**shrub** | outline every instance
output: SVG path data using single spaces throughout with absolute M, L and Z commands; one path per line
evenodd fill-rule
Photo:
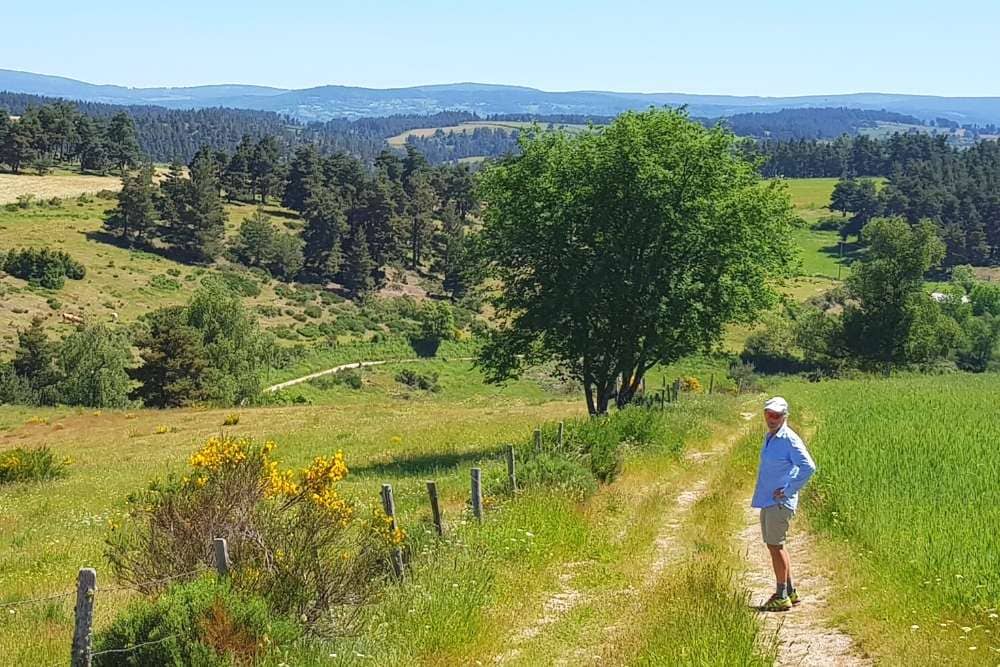
M 129 498 L 127 524 L 109 535 L 107 556 L 117 577 L 141 589 L 154 589 L 159 585 L 147 583 L 212 565 L 209 546 L 215 537 L 226 537 L 233 565 L 230 574 L 235 589 L 243 593 L 262 596 L 277 613 L 302 618 L 312 632 L 344 631 L 351 611 L 363 604 L 386 574 L 390 547 L 402 544 L 406 535 L 400 530 L 390 531 L 386 516 L 374 507 L 369 517 L 361 517 L 357 508 L 338 493 L 337 484 L 349 473 L 342 454 L 315 458 L 307 468 L 297 471 L 282 469 L 273 457 L 275 443 L 256 444 L 249 439 L 215 435 L 191 456 L 188 476 L 153 482 L 146 490 Z
M 62 307 L 62 303 L 57 299 L 53 297 L 46 298 L 47 305 L 53 310 L 58 310 Z
M 165 275 L 158 275 L 153 276 L 148 283 L 152 288 L 165 291 L 175 291 L 179 290 L 181 286 L 180 282 Z
M 403 368 L 395 377 L 396 381 L 413 389 L 425 390 L 433 392 L 441 391 L 438 382 L 438 372 L 421 373 L 411 368 Z
M 730 365 L 726 376 L 736 384 L 738 392 L 747 391 L 759 391 L 759 379 L 755 372 L 754 365 L 751 363 L 737 362 Z
M 591 472 L 578 460 L 554 453 L 543 452 L 532 456 L 518 468 L 518 483 L 526 487 L 537 486 L 547 486 L 561 490 L 575 500 L 582 500 L 597 491 L 597 483 Z
M 280 307 L 267 304 L 256 305 L 256 311 L 261 315 L 267 317 L 280 317 L 282 313 Z
M 201 284 L 207 286 L 211 283 L 216 282 L 220 282 L 224 285 L 231 291 L 241 296 L 253 297 L 259 295 L 261 291 L 259 283 L 249 276 L 231 271 L 222 271 L 217 274 L 204 276 L 201 281 Z
M 34 198 L 34 194 L 23 194 L 16 197 L 16 204 L 18 208 L 22 209 L 26 209 L 30 207 L 31 203 Z
M 53 196 L 46 202 L 50 207 L 57 208 L 62 206 L 63 202 L 61 198 L 57 196 Z
M 4 260 L 3 270 L 12 275 L 49 289 L 58 289 L 63 286 L 65 278 L 80 280 L 85 276 L 85 267 L 65 252 L 46 248 L 27 248 L 8 252 Z
M 57 460 L 53 453 L 48 447 L 44 445 L 33 449 L 17 448 L 0 453 L 0 484 L 6 483 L 28 481 L 43 481 L 65 477 L 69 463 L 68 459 Z
M 311 318 L 316 319 L 322 317 L 323 311 L 319 306 L 314 305 L 310 305 L 305 307 L 304 311 L 305 315 Z
M 339 386 L 346 386 L 355 390 L 360 390 L 363 385 L 363 380 L 362 375 L 358 370 L 352 369 L 347 369 L 340 372 L 326 375 L 314 379 L 309 382 L 321 390 L 329 390 Z
M 193 582 L 174 585 L 156 600 L 141 600 L 133 603 L 105 630 L 95 635 L 94 652 L 138 647 L 125 653 L 109 653 L 101 657 L 100 665 L 180 665 L 229 666 L 235 664 L 253 664 L 259 662 L 272 646 L 286 644 L 299 638 L 303 632 L 297 624 L 272 612 L 264 598 L 236 590 L 229 582 L 212 577 L 204 577 Z
M 78 205 L 84 205 L 94 202 L 93 197 L 85 193 L 83 193 L 78 196 L 76 200 Z
M 240 420 L 240 415 L 237 413 L 232 413 L 227 415 L 223 422 L 223 426 L 230 426 L 237 425 Z
M 601 482 L 608 483 L 614 480 L 621 471 L 623 460 L 620 444 L 622 439 L 613 417 L 603 417 L 579 422 L 573 431 L 568 444 L 582 454 L 587 460 L 592 473 Z
M 118 193 L 115 191 L 107 189 L 102 189 L 95 193 L 95 196 L 100 199 L 110 200 L 114 200 L 118 198 Z

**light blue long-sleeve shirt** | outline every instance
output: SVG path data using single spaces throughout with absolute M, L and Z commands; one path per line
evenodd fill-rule
M 794 512 L 798 502 L 798 492 L 816 470 L 816 466 L 800 437 L 785 422 L 773 435 L 766 435 L 761 453 L 757 479 L 751 505 L 755 508 L 763 508 L 779 504 L 773 496 L 776 489 L 783 489 L 785 497 L 780 504 Z

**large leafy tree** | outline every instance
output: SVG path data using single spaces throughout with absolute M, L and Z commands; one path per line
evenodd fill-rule
M 758 311 L 776 302 L 769 280 L 790 265 L 793 253 L 790 237 L 793 218 L 788 197 L 781 184 L 762 182 L 753 165 L 739 156 L 734 135 L 721 128 L 706 129 L 679 111 L 652 110 L 621 115 L 608 127 L 571 136 L 563 133 L 533 134 L 522 139 L 522 153 L 486 170 L 480 181 L 480 197 L 485 207 L 477 251 L 483 269 L 497 286 L 494 303 L 500 324 L 492 333 L 478 360 L 495 382 L 514 376 L 526 365 L 551 359 L 584 386 L 589 413 L 606 413 L 619 377 L 625 380 L 616 398 L 619 407 L 630 403 L 646 372 L 655 364 L 669 362 L 719 341 L 727 322 L 751 320 Z
M 863 229 L 862 235 L 868 246 L 865 257 L 854 265 L 847 284 L 850 299 L 845 308 L 843 317 L 845 341 L 848 349 L 861 361 L 876 366 L 928 361 L 945 355 L 957 336 L 957 326 L 923 290 L 924 274 L 944 258 L 945 246 L 938 236 L 933 223 L 926 220 L 912 226 L 900 218 L 876 218 Z
M 78 330 L 63 340 L 59 348 L 58 364 L 62 378 L 58 386 L 60 401 L 66 404 L 105 408 L 122 408 L 128 406 L 131 383 L 128 372 L 133 362 L 129 337 L 125 331 L 111 329 L 101 323 Z

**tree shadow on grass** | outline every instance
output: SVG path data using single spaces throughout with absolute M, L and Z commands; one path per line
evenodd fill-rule
M 461 452 L 446 452 L 411 455 L 405 454 L 391 461 L 375 463 L 351 468 L 351 474 L 366 477 L 429 477 L 433 474 L 448 474 L 461 467 L 486 459 L 502 456 L 502 448 L 498 446 L 491 446 L 487 448 Z
M 860 243 L 856 242 L 845 242 L 843 245 L 843 264 L 848 265 L 860 257 L 863 252 L 863 247 Z M 840 258 L 840 244 L 836 243 L 831 245 L 823 246 L 818 250 L 823 253 L 836 260 Z

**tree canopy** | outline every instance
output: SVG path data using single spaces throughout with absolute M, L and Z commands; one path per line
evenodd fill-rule
M 485 170 L 480 179 L 480 198 L 485 203 L 483 228 L 477 238 L 477 253 L 483 272 L 498 285 L 493 301 L 500 324 L 492 332 L 479 361 L 494 382 L 515 376 L 528 364 L 553 359 L 565 373 L 583 384 L 590 413 L 605 413 L 620 377 L 624 380 L 616 398 L 619 408 L 631 401 L 644 375 L 654 364 L 670 362 L 718 341 L 727 322 L 748 320 L 777 300 L 769 281 L 792 264 L 790 233 L 793 223 L 790 201 L 781 184 L 762 182 L 753 165 L 740 156 L 734 135 L 721 128 L 706 129 L 679 111 L 652 110 L 621 115 L 609 126 L 571 136 L 560 132 L 529 134 L 521 142 L 522 153 Z

